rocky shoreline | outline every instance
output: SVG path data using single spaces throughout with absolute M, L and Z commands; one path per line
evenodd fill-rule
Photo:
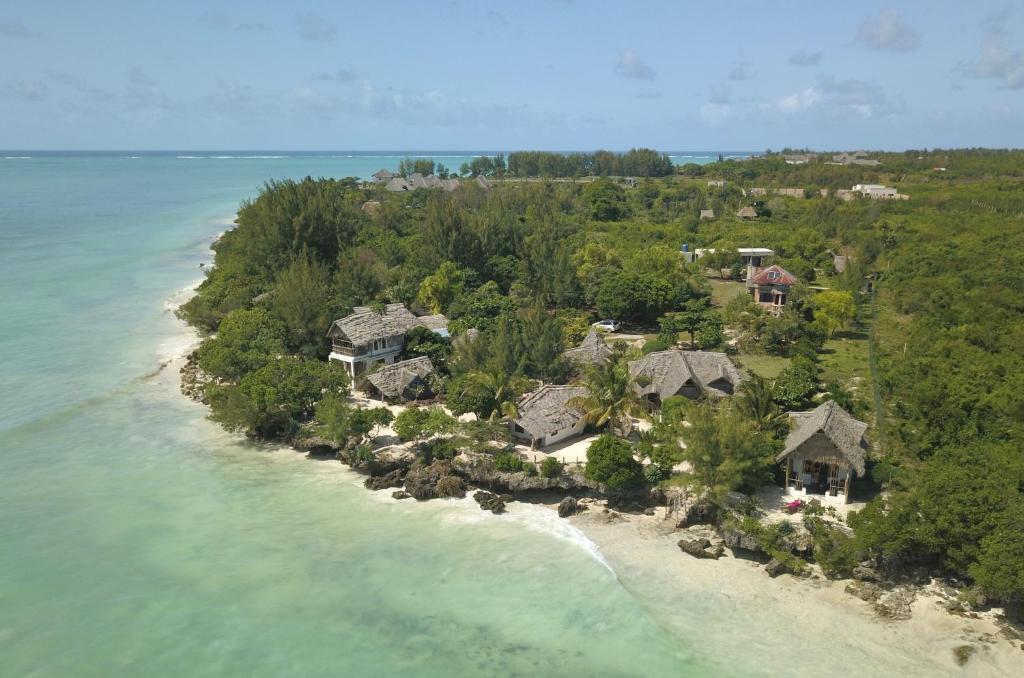
M 366 477 L 362 485 L 373 491 L 391 489 L 394 500 L 426 500 L 472 496 L 482 510 L 501 515 L 513 501 L 548 505 L 565 519 L 583 512 L 594 513 L 593 520 L 608 524 L 628 521 L 632 515 L 656 522 L 658 534 L 675 540 L 681 557 L 702 560 L 736 559 L 758 564 L 771 579 L 787 574 L 810 585 L 827 579 L 813 560 L 813 537 L 801 528 L 781 539 L 773 550 L 766 549 L 761 538 L 735 519 L 739 507 L 750 498 L 737 494 L 731 495 L 724 513 L 702 497 L 681 489 L 615 493 L 583 476 L 581 467 L 568 467 L 555 479 L 522 472 L 500 471 L 489 454 L 463 451 L 453 459 L 421 460 L 413 450 L 401 445 L 385 446 L 368 455 L 354 445 L 342 446 L 317 436 L 295 440 L 291 447 L 316 459 L 335 459 Z M 884 563 L 866 561 L 859 564 L 844 586 L 846 594 L 866 603 L 879 621 L 909 621 L 919 597 L 935 597 L 942 610 L 967 620 L 990 620 L 998 625 L 1002 637 L 1024 653 L 1024 635 L 1019 622 L 992 608 L 980 593 L 922 571 L 895 577 Z M 181 369 L 181 393 L 203 403 L 203 384 L 208 380 L 199 367 L 196 352 L 190 353 Z M 954 662 L 963 667 L 979 649 L 974 643 L 954 647 Z M 994 643 L 999 639 L 982 633 L 980 641 Z

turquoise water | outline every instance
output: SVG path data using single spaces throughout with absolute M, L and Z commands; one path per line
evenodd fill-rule
M 203 675 L 285 676 L 346 675 L 703 675 L 722 672 L 716 658 L 699 654 L 694 640 L 666 630 L 646 602 L 623 585 L 583 536 L 541 508 L 518 506 L 509 518 L 486 516 L 468 502 L 394 503 L 367 492 L 336 462 L 309 462 L 292 452 L 251 446 L 208 423 L 203 409 L 177 394 L 177 374 L 160 366 L 183 351 L 190 336 L 169 310 L 200 277 L 209 241 L 227 226 L 240 200 L 255 194 L 264 180 L 283 177 L 367 175 L 401 157 L 180 158 L 168 153 L 134 158 L 111 154 L 0 160 L 0 539 L 0 674 L 16 676 Z M 455 168 L 467 158 L 445 158 Z

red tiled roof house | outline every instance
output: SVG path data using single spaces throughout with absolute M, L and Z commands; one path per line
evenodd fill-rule
M 747 288 L 754 302 L 759 304 L 768 312 L 773 315 L 781 315 L 789 295 L 790 287 L 799 281 L 794 275 L 777 265 L 773 265 L 756 272 L 747 279 Z

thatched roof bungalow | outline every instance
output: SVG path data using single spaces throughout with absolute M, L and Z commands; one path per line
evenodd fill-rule
M 517 404 L 518 416 L 511 422 L 511 432 L 516 437 L 530 440 L 533 447 L 545 447 L 581 434 L 585 426 L 582 410 L 568 404 L 574 398 L 587 396 L 588 390 L 584 386 L 545 385 L 522 396 Z
M 785 464 L 786 494 L 802 497 L 813 495 L 828 497 L 841 497 L 844 504 L 849 501 L 849 486 L 852 475 L 864 476 L 867 445 L 864 435 L 869 425 L 856 419 L 831 399 L 811 411 L 790 413 L 793 428 L 787 437 L 783 451 L 777 455 L 776 461 Z
M 367 375 L 366 380 L 377 394 L 383 399 L 392 400 L 414 400 L 433 395 L 429 380 L 429 376 L 434 373 L 434 367 L 429 357 L 423 356 L 385 365 Z
M 744 379 L 725 353 L 702 351 L 683 351 L 676 348 L 652 353 L 629 363 L 629 369 L 636 382 L 634 388 L 639 396 L 646 398 L 653 406 L 658 406 L 669 396 L 682 395 L 692 399 L 703 397 L 718 398 L 733 394 L 734 390 Z
M 591 327 L 590 331 L 579 345 L 565 351 L 563 355 L 570 361 L 580 367 L 597 364 L 603 364 L 611 357 L 612 351 L 596 328 Z

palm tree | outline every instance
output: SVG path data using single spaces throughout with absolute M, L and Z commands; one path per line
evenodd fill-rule
M 500 419 L 514 419 L 518 414 L 516 403 L 521 392 L 522 379 L 507 375 L 497 370 L 471 372 L 467 377 L 463 393 L 492 404 L 488 417 L 491 422 Z
M 737 410 L 747 419 L 753 423 L 755 430 L 777 432 L 784 422 L 784 416 L 775 401 L 775 383 L 757 374 L 751 374 L 749 378 L 740 385 L 738 396 L 735 400 Z
M 634 390 L 634 380 L 624 356 L 617 355 L 602 364 L 592 366 L 587 370 L 584 381 L 589 394 L 570 399 L 568 405 L 582 410 L 584 421 L 599 428 L 608 427 L 624 436 L 628 435 L 632 430 L 632 417 L 643 417 L 647 412 L 646 403 Z

